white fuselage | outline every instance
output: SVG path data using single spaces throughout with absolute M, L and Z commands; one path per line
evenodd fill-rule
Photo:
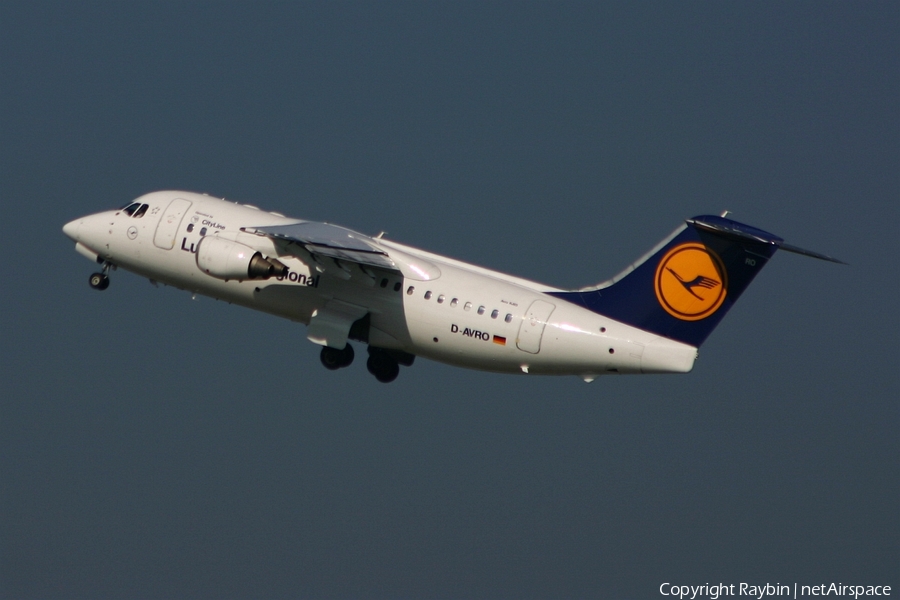
M 120 210 L 103 212 L 72 221 L 63 230 L 76 241 L 79 252 L 164 284 L 248 307 L 307 324 L 330 302 L 359 308 L 370 315 L 369 345 L 396 350 L 459 366 L 497 372 L 577 375 L 589 381 L 601 374 L 687 372 L 692 368 L 697 349 L 610 319 L 545 293 L 559 290 L 382 239 L 377 242 L 384 248 L 422 261 L 433 269 L 417 279 L 391 270 L 323 262 L 274 238 L 246 232 L 261 227 L 296 224 L 302 221 L 189 191 L 152 192 L 134 201 L 147 205 L 140 218 Z M 288 269 L 286 276 L 267 279 L 222 280 L 199 269 L 195 252 L 206 235 L 237 242 L 281 261 Z

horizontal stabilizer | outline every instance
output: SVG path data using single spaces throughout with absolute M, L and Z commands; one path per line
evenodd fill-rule
M 709 232 L 721 237 L 737 241 L 771 244 L 777 246 L 783 242 L 782 238 L 756 228 L 726 218 L 709 215 L 704 215 L 685 220 L 699 230 Z
M 840 264 L 848 265 L 848 263 L 827 255 L 804 249 L 784 243 L 779 245 L 782 250 L 815 258 Z
M 785 243 L 783 239 L 756 228 L 721 217 L 703 216 L 685 220 L 699 230 L 707 231 L 716 235 L 734 240 L 740 240 L 774 245 L 786 251 L 836 263 L 841 264 L 848 264 L 843 261 L 824 254 L 804 249 Z

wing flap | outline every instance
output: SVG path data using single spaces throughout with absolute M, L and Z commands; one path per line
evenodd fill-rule
M 319 246 L 310 244 L 305 244 L 305 249 L 313 255 L 320 256 L 377 267 L 390 270 L 400 271 L 396 264 L 387 256 L 373 253 Z
M 295 242 L 301 245 L 312 254 L 387 268 L 397 269 L 385 251 L 378 247 L 372 238 L 339 226 L 314 222 L 301 222 L 295 224 L 254 228 L 245 231 L 266 235 L 273 238 Z
M 440 269 L 433 263 L 397 250 L 388 250 L 383 247 L 373 238 L 339 226 L 324 223 L 310 222 L 300 222 L 295 224 L 241 229 L 247 232 L 296 243 L 300 245 L 318 261 L 324 258 L 399 272 L 406 278 L 424 281 L 435 279 L 441 275 Z

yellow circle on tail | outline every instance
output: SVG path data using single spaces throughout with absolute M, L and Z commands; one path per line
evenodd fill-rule
M 679 245 L 667 252 L 658 265 L 654 281 L 655 293 L 662 307 L 672 316 L 684 321 L 695 321 L 703 319 L 716 312 L 726 298 L 727 276 L 723 263 L 717 255 L 702 244 L 693 242 Z

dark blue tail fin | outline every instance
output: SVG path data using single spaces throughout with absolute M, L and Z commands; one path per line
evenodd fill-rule
M 551 294 L 616 320 L 696 347 L 700 346 L 779 247 L 785 250 L 836 262 L 842 262 L 830 257 L 785 244 L 783 238 L 723 217 L 704 215 L 690 219 L 669 237 L 614 279 L 598 286 L 569 292 L 555 292 Z

